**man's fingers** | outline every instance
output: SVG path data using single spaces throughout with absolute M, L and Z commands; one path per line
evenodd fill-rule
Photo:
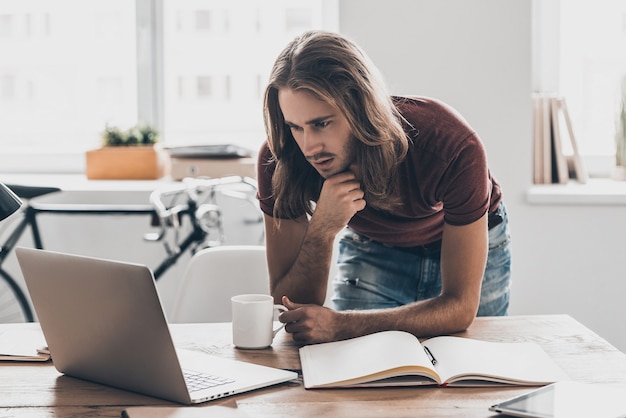
M 282 304 L 290 310 L 283 312 L 279 314 L 278 319 L 280 322 L 287 323 L 294 322 L 298 320 L 301 314 L 295 310 L 304 305 L 293 302 L 286 296 L 282 296 Z
M 282 296 L 282 304 L 286 307 L 291 310 L 296 308 L 295 304 L 286 296 Z

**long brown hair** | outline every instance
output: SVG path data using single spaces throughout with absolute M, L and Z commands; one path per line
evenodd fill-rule
M 355 162 L 360 169 L 361 183 L 367 205 L 385 210 L 396 204 L 394 181 L 395 167 L 406 155 L 408 148 L 408 140 L 402 127 L 402 117 L 395 107 L 379 72 L 357 45 L 339 34 L 321 31 L 311 31 L 303 34 L 288 44 L 275 61 L 265 93 L 264 104 L 264 115 L 268 144 L 276 164 L 272 182 L 275 203 L 274 214 L 277 218 L 282 217 L 292 218 L 313 212 L 312 200 L 316 200 L 324 180 L 305 158 L 285 123 L 278 101 L 279 89 L 303 90 L 339 109 L 347 119 L 354 139 Z

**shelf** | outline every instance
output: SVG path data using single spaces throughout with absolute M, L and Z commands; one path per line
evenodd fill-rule
M 531 204 L 542 205 L 626 205 L 626 181 L 617 181 L 610 179 L 591 179 L 585 184 L 581 184 L 573 181 L 566 184 L 534 185 L 529 188 L 526 194 L 527 202 Z

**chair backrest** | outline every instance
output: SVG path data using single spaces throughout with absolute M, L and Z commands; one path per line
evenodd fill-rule
M 269 283 L 265 246 L 243 245 L 233 245 L 207 248 L 196 253 L 190 260 L 183 275 L 182 282 L 175 300 L 169 321 L 173 323 L 218 322 L 231 322 L 231 297 L 238 294 L 255 293 L 269 294 Z

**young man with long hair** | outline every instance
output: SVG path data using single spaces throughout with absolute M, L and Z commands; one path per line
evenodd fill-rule
M 486 153 L 479 136 L 458 113 L 446 104 L 432 98 L 391 96 L 375 66 L 355 43 L 338 34 L 313 30 L 296 38 L 282 51 L 275 62 L 265 94 L 264 109 L 267 137 L 258 158 L 259 202 L 265 218 L 267 256 L 272 296 L 290 309 L 279 317 L 297 342 L 308 343 L 335 341 L 389 329 L 404 330 L 421 337 L 465 330 L 477 315 L 506 315 L 509 301 L 510 263 L 508 220 L 499 185 L 488 168 Z M 339 243 L 337 276 L 333 278 L 333 308 L 323 306 L 328 286 L 330 265 L 335 242 Z

